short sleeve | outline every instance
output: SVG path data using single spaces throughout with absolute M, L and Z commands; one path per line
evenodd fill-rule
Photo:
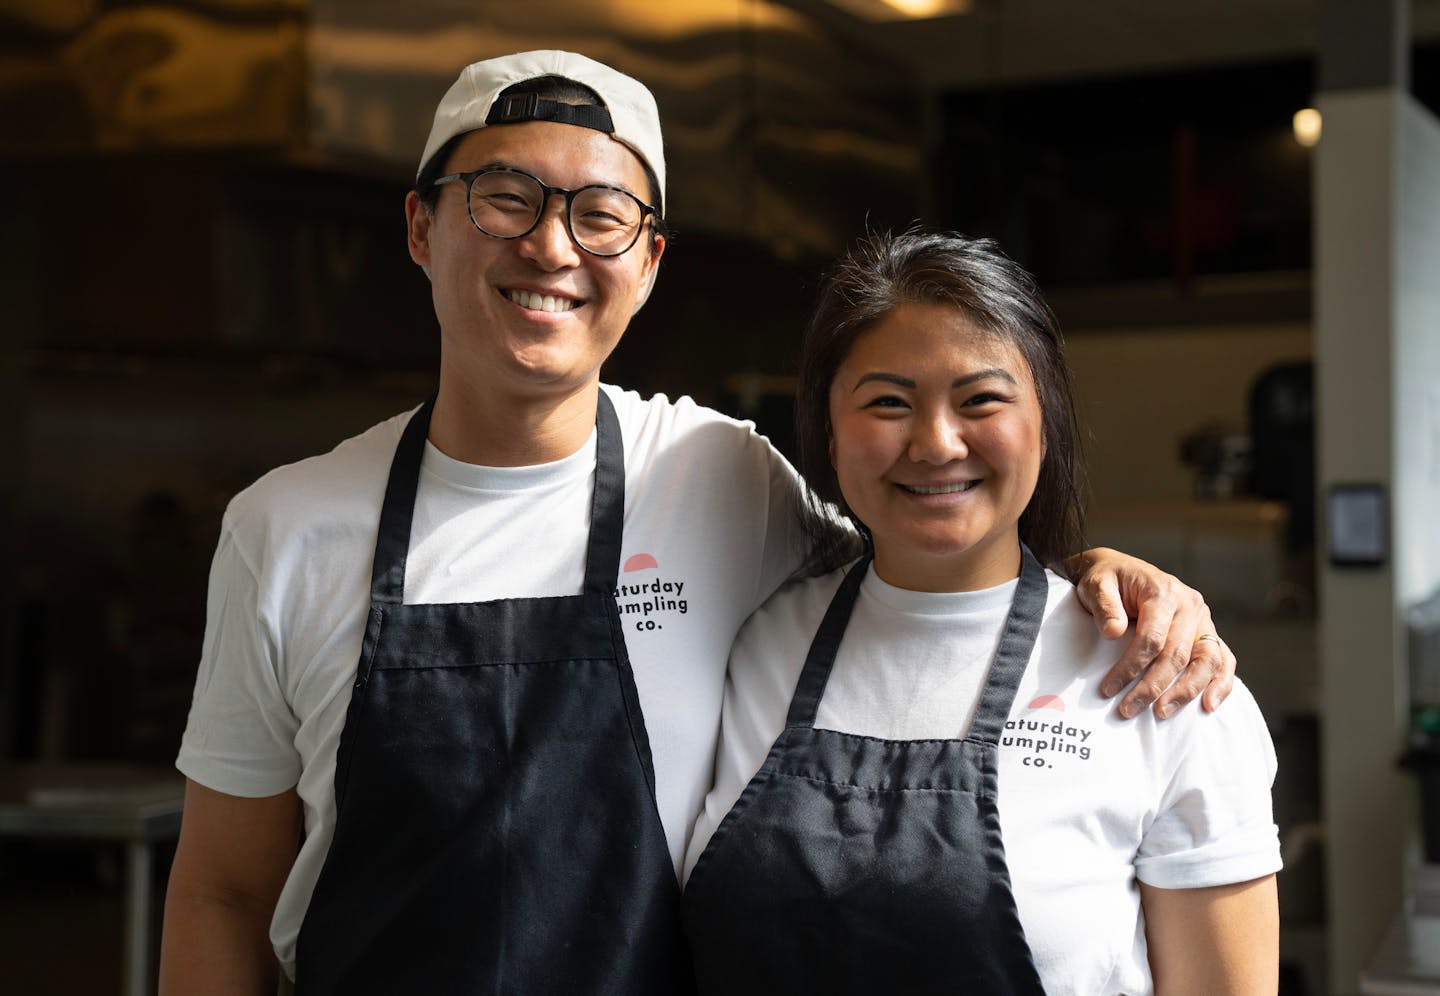
M 243 797 L 259 797 L 277 794 L 297 784 L 302 764 L 293 742 L 298 724 L 278 678 L 277 641 L 259 612 L 259 592 L 254 569 L 245 561 L 228 521 L 221 534 L 209 576 L 206 629 L 192 703 L 177 762 L 178 769 L 189 778 L 217 791 Z
M 757 437 L 763 446 L 768 484 L 766 526 L 761 568 L 754 597 L 755 605 L 761 604 L 790 577 L 794 575 L 801 565 L 807 542 L 800 516 L 802 484 L 798 472 L 764 437 Z
M 1272 813 L 1271 788 L 1277 768 L 1273 745 L 1259 709 L 1249 691 L 1237 680 L 1234 691 L 1218 711 L 1206 714 L 1195 708 L 1178 718 L 1189 725 L 1178 739 L 1179 755 L 1157 813 L 1143 839 L 1135 862 L 1137 878 L 1149 885 L 1168 889 L 1199 888 L 1244 882 L 1278 871 L 1281 865 L 1278 836 Z

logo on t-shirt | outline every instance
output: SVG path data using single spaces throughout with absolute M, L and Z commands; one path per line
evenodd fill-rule
M 686 582 L 667 578 L 662 575 L 657 558 L 648 553 L 637 553 L 625 560 L 622 570 L 625 576 L 617 586 L 614 593 L 623 623 L 633 622 L 635 630 L 644 632 L 664 629 L 665 621 L 688 612 L 688 598 L 684 595 Z
M 1001 747 L 1028 752 L 1022 759 L 1023 766 L 1037 768 L 1055 768 L 1066 762 L 1067 757 L 1087 762 L 1091 757 L 1091 747 L 1087 744 L 1094 731 L 1074 723 L 1066 723 L 1066 702 L 1058 695 L 1042 694 L 1029 701 L 1022 716 L 1008 720 L 1001 741 Z

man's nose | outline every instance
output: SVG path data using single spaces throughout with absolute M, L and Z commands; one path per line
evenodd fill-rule
M 522 253 L 542 269 L 550 271 L 578 264 L 580 251 L 570 238 L 565 219 L 566 203 L 563 195 L 556 194 L 548 198 L 535 228 L 520 240 Z

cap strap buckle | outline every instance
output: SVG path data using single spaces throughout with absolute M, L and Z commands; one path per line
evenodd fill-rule
M 542 99 L 534 91 L 505 96 L 494 103 L 486 117 L 486 125 L 532 121 L 547 121 L 584 127 L 610 134 L 614 132 L 613 120 L 607 108 L 596 105 L 577 105 Z

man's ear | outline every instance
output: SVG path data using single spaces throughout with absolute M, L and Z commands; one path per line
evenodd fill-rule
M 637 296 L 636 303 L 632 312 L 632 317 L 641 309 L 648 299 L 657 280 L 661 257 L 666 247 L 666 242 L 663 236 L 656 235 L 654 241 L 654 246 L 649 254 L 648 271 L 642 278 L 642 285 Z
M 422 201 L 416 191 L 412 190 L 407 193 L 405 201 L 405 209 L 407 228 L 407 240 L 410 257 L 429 274 L 431 259 L 429 244 L 429 235 L 434 219 L 432 214 Z

